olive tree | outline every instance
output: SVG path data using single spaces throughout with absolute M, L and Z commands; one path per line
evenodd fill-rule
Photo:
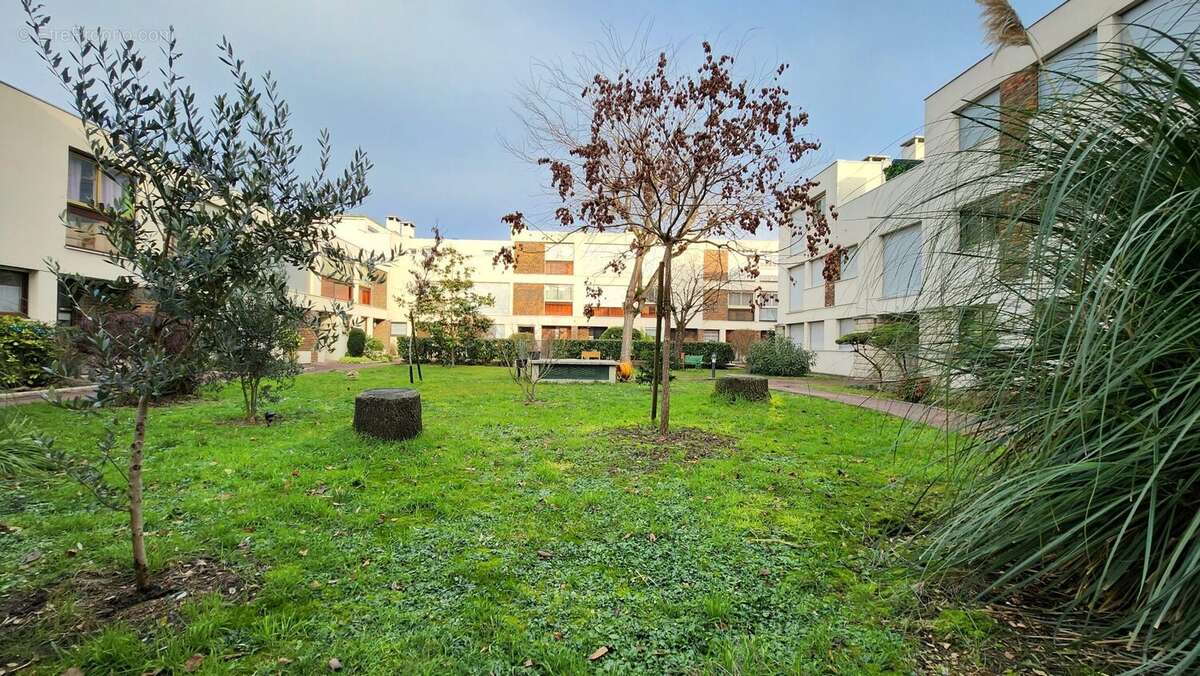
M 100 395 L 88 405 L 93 412 L 111 400 L 133 401 L 135 409 L 126 466 L 117 473 L 124 479 L 136 586 L 144 592 L 151 586 L 144 541 L 143 473 L 151 407 L 167 383 L 182 373 L 197 373 L 209 367 L 203 350 L 232 296 L 268 269 L 315 269 L 319 262 L 373 267 L 382 262 L 387 254 L 351 255 L 337 244 L 333 234 L 338 217 L 369 195 L 365 177 L 371 165 L 364 152 L 356 150 L 341 173 L 331 174 L 332 147 L 327 131 L 320 132 L 315 172 L 307 178 L 297 173 L 301 150 L 290 127 L 290 110 L 271 74 L 253 78 L 226 39 L 219 44 L 219 58 L 232 78 L 231 90 L 217 95 L 206 110 L 178 70 L 182 60 L 171 29 L 158 68 L 150 68 L 133 40 L 114 43 L 78 28 L 73 48 L 62 54 L 48 33 L 49 15 L 31 0 L 23 0 L 30 39 L 56 79 L 67 89 L 100 170 L 129 186 L 120 200 L 97 205 L 99 232 L 110 244 L 109 260 L 136 281 L 144 320 L 116 339 L 99 320 L 88 338 L 97 357 L 94 372 Z M 104 285 L 85 285 L 78 311 L 87 316 L 106 299 Z M 100 449 L 107 462 L 118 465 L 113 421 Z

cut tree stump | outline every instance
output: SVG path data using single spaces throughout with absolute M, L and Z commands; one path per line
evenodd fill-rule
M 716 380 L 714 386 L 714 396 L 732 402 L 740 399 L 751 401 L 761 401 L 769 399 L 768 379 L 760 376 L 740 375 L 728 375 Z
M 388 440 L 400 440 L 412 438 L 418 435 L 422 429 L 421 397 L 417 390 L 405 388 L 373 389 L 362 392 L 355 398 L 354 428 L 357 433 Z

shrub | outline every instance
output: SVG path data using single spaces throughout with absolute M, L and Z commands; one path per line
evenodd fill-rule
M 613 326 L 605 329 L 600 335 L 599 340 L 615 340 L 619 341 L 622 339 L 623 327 L 619 326 Z M 633 341 L 639 341 L 645 338 L 644 333 L 634 327 L 632 334 Z
M 914 403 L 920 403 L 928 397 L 932 386 L 932 380 L 927 377 L 915 377 L 909 376 L 901 379 L 896 385 L 896 393 L 898 397 L 907 402 Z
M 49 380 L 48 370 L 54 362 L 57 352 L 57 343 L 54 328 L 46 324 L 13 316 L 0 316 L 0 388 L 7 389 L 21 387 L 31 387 L 46 384 Z
M 759 342 L 751 346 L 747 361 L 749 371 L 755 374 L 775 376 L 804 376 L 810 373 L 816 354 L 795 344 L 785 337 L 778 336 L 768 340 Z
M 354 328 L 350 330 L 347 339 L 347 355 L 354 357 L 362 357 L 366 347 L 366 334 L 362 329 Z

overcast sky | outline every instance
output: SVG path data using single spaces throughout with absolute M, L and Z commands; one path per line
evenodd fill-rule
M 971 0 L 787 0 L 775 2 L 580 2 L 562 1 L 393 2 L 239 1 L 167 2 L 44 0 L 58 30 L 77 25 L 130 32 L 148 52 L 157 52 L 160 33 L 173 24 L 185 57 L 181 70 L 201 94 L 228 89 L 230 81 L 217 59 L 215 44 L 226 34 L 254 72 L 272 70 L 292 108 L 296 131 L 310 149 L 319 128 L 329 127 L 342 160 L 358 145 L 366 150 L 376 166 L 369 178 L 373 194 L 359 210 L 379 220 L 390 214 L 415 221 L 423 234 L 435 223 L 450 237 L 504 238 L 500 216 L 517 208 L 534 214 L 543 196 L 544 172 L 528 166 L 505 150 L 500 140 L 521 138 L 513 97 L 537 61 L 566 61 L 595 47 L 607 26 L 623 37 L 648 29 L 651 44 L 676 44 L 689 68 L 698 61 L 698 43 L 708 39 L 720 50 L 739 50 L 739 65 L 748 76 L 779 63 L 791 64 L 785 78 L 793 104 L 810 112 L 809 134 L 824 145 L 809 161 L 815 170 L 835 158 L 858 159 L 871 153 L 897 154 L 897 143 L 920 131 L 925 96 L 985 55 L 976 4 Z M 61 106 L 68 102 L 20 31 L 24 19 L 19 0 L 0 0 L 0 79 Z M 1059 4 L 1059 0 L 1015 0 L 1014 5 L 1028 24 Z

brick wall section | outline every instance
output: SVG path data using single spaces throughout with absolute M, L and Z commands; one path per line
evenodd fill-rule
M 516 242 L 515 247 L 516 262 L 514 271 L 519 274 L 542 274 L 546 272 L 545 251 L 545 244 L 540 242 Z
M 706 304 L 703 311 L 703 319 L 708 320 L 726 320 L 728 317 L 728 293 L 725 291 L 718 291 L 713 295 L 711 303 Z
M 513 314 L 535 316 L 542 315 L 544 307 L 543 296 L 543 284 L 523 283 L 513 283 Z
M 836 298 L 835 293 L 835 283 L 826 281 L 824 285 L 824 307 L 834 307 Z
M 728 252 L 724 250 L 707 249 L 703 253 L 703 272 L 705 279 L 716 280 L 723 280 L 728 279 Z
M 304 351 L 309 351 L 315 349 L 317 341 L 316 333 L 310 328 L 304 327 L 299 332 L 300 339 L 299 346 L 299 350 Z
M 1000 86 L 1000 129 L 999 148 L 1002 152 L 1001 162 L 1011 166 L 1015 159 L 1015 154 L 1019 153 L 1027 133 L 1030 117 L 1036 112 L 1038 105 L 1038 67 L 1033 65 L 1010 76 Z
M 390 322 L 386 321 L 377 321 L 372 330 L 371 335 L 382 342 L 385 346 L 385 350 L 389 353 L 395 353 L 396 347 L 395 342 L 391 339 L 390 332 Z
M 387 309 L 387 285 L 385 280 L 384 282 L 372 284 L 371 301 L 371 305 L 376 308 Z

